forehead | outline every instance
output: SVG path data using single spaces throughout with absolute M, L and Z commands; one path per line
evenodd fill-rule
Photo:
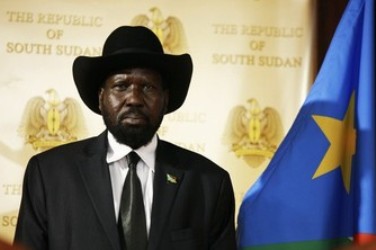
M 122 77 L 133 76 L 146 77 L 158 79 L 162 79 L 160 78 L 162 77 L 160 72 L 154 69 L 148 68 L 143 68 L 136 67 L 132 68 L 126 68 L 112 72 L 107 78 L 107 79 L 118 76 L 124 76 Z
M 149 84 L 158 85 L 162 87 L 164 89 L 168 88 L 168 84 L 165 81 L 161 72 L 155 69 L 150 68 L 136 67 L 129 67 L 131 68 L 126 68 L 119 70 L 111 72 L 103 81 L 103 83 L 101 87 L 108 86 L 114 84 L 119 81 L 130 82 L 128 81 L 148 82 Z

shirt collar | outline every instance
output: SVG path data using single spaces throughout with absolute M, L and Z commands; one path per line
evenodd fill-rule
M 135 150 L 124 144 L 119 143 L 112 134 L 112 133 L 108 131 L 107 135 L 109 147 L 108 148 L 106 160 L 109 164 L 117 161 L 123 158 L 129 153 L 133 150 L 134 151 L 139 155 L 143 162 L 154 171 L 155 167 L 155 154 L 157 146 L 157 136 L 155 135 L 153 136 L 151 141 L 148 144 L 141 147 Z

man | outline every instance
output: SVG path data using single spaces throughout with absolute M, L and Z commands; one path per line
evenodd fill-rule
M 175 111 L 182 105 L 186 97 L 192 73 L 192 62 L 189 54 L 177 55 L 164 54 L 162 46 L 157 37 L 148 28 L 123 26 L 113 31 L 105 42 L 102 57 L 77 57 L 73 65 L 73 74 L 76 86 L 83 101 L 92 111 L 103 116 L 107 130 L 97 137 L 61 146 L 32 157 L 28 164 L 24 180 L 23 193 L 16 232 L 15 241 L 37 250 L 52 249 L 105 250 L 109 249 L 188 250 L 212 249 L 217 250 L 236 250 L 234 222 L 234 197 L 232 185 L 228 173 L 206 158 L 198 154 L 173 145 L 158 138 L 156 132 L 165 114 Z M 129 191 L 141 189 L 143 194 L 141 203 L 137 202 L 136 194 L 127 195 Z M 140 157 L 137 163 L 127 162 L 128 155 L 131 151 Z M 141 211 L 133 225 L 128 215 Z M 132 204 L 138 204 L 137 208 L 130 212 Z M 128 188 L 128 183 L 134 183 L 134 188 Z M 127 182 L 128 176 L 134 180 Z

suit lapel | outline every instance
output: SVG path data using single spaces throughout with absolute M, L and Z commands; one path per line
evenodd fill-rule
M 106 234 L 114 249 L 120 249 L 117 229 L 116 224 L 116 220 L 113 203 L 113 199 L 110 176 L 106 161 L 107 143 L 106 144 L 107 133 L 104 132 L 96 138 L 96 140 L 88 146 L 86 153 L 81 160 L 80 165 L 80 172 L 93 206 Z
M 149 239 L 149 249 L 154 249 L 158 246 L 158 242 L 165 227 L 171 209 L 179 188 L 180 184 L 183 180 L 184 175 L 184 171 L 177 168 L 178 164 L 178 160 L 168 148 L 163 141 L 159 141 L 158 143 L 155 169 L 153 203 L 151 221 L 151 229 Z
M 116 225 L 116 219 L 113 204 L 113 199 L 110 176 L 106 161 L 107 143 L 107 134 L 102 132 L 88 147 L 84 155 L 80 161 L 80 172 L 87 191 L 100 222 L 103 227 L 107 237 L 111 243 L 114 249 L 120 249 L 118 233 Z M 165 228 L 169 215 L 180 185 L 183 180 L 184 174 L 184 170 L 179 169 L 179 160 L 168 147 L 165 142 L 159 140 L 156 155 L 156 162 L 155 169 L 153 203 L 151 222 L 151 229 L 149 239 L 149 249 L 155 249 L 158 245 L 159 240 Z

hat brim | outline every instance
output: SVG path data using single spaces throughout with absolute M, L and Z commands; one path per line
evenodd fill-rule
M 169 54 L 134 52 L 128 52 L 126 53 L 121 53 L 104 56 L 92 57 L 80 56 L 76 58 L 73 64 L 73 77 L 80 96 L 89 109 L 98 114 L 100 114 L 98 93 L 106 78 L 115 71 L 131 67 L 140 67 L 151 68 L 159 71 L 162 75 L 163 80 L 166 82 L 169 90 L 169 101 L 166 113 L 170 113 L 178 109 L 185 101 L 190 84 L 193 68 L 192 60 L 189 54 L 175 55 Z

